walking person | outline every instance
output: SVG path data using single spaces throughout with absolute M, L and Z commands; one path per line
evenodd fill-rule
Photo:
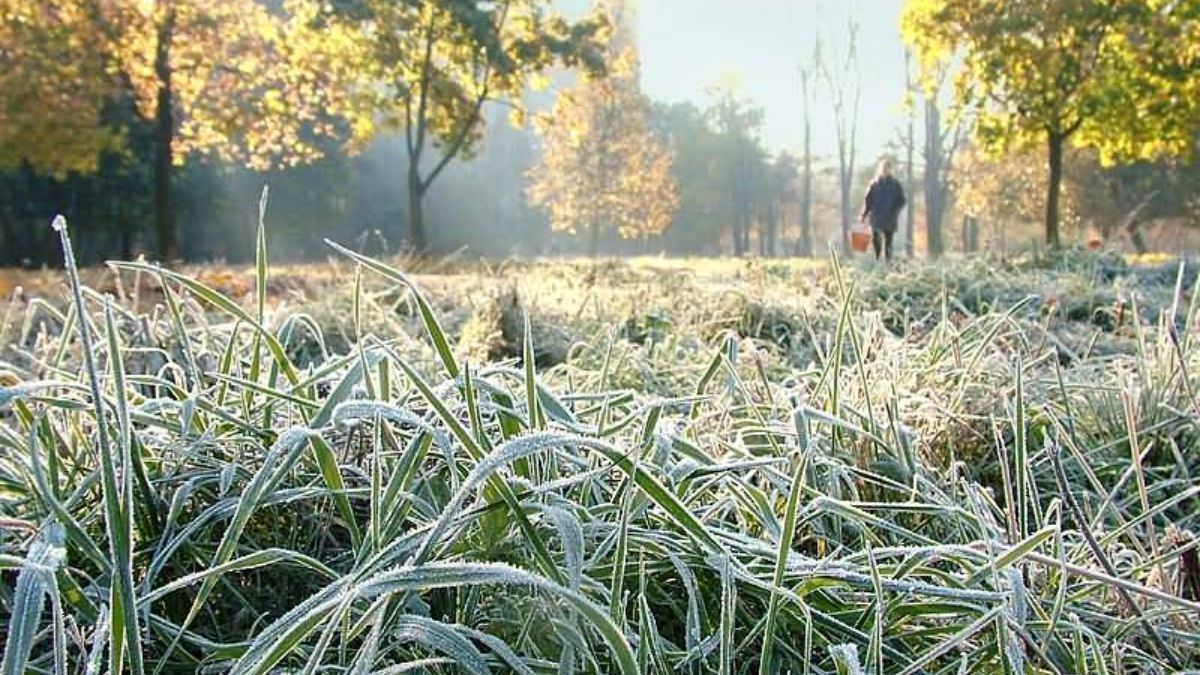
M 866 194 L 860 221 L 866 223 L 869 217 L 872 234 L 872 245 L 877 262 L 883 255 L 889 263 L 892 258 L 894 236 L 898 228 L 898 217 L 907 202 L 902 185 L 893 175 L 893 169 L 891 161 L 885 158 L 879 164 L 876 176 L 871 183 Z

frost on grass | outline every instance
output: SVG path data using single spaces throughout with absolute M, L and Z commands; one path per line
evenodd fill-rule
M 78 295 L 82 329 L 6 352 L 0 402 L 0 508 L 20 526 L 0 538 L 6 580 L 26 601 L 16 622 L 5 604 L 6 658 L 28 646 L 29 671 L 106 672 L 103 603 L 94 615 L 77 599 L 111 598 L 113 561 L 100 522 L 130 533 L 144 649 L 173 673 L 206 658 L 241 673 L 302 670 L 493 672 L 637 672 L 641 656 L 680 672 L 758 672 L 760 621 L 775 598 L 775 649 L 768 670 L 861 673 L 864 665 L 918 663 L 930 672 L 996 670 L 1162 669 L 1131 619 L 1111 605 L 1112 583 L 1143 592 L 1136 579 L 1110 579 L 1090 568 L 1080 534 L 1056 519 L 1058 499 L 1043 455 L 1027 452 L 1043 434 L 1064 435 L 1086 452 L 1087 467 L 1063 455 L 1072 493 L 1108 505 L 1094 525 L 1124 570 L 1175 569 L 1181 556 L 1154 556 L 1136 536 L 1147 521 L 1130 474 L 1130 430 L 1144 452 L 1144 472 L 1159 520 L 1196 530 L 1190 482 L 1200 469 L 1186 449 L 1195 432 L 1185 374 L 1200 371 L 1200 348 L 1147 319 L 1137 335 L 1085 335 L 1110 351 L 1063 365 L 1042 348 L 1078 329 L 1021 303 L 976 316 L 943 315 L 941 290 L 981 276 L 978 262 L 930 280 L 918 269 L 855 279 L 870 293 L 906 294 L 929 329 L 887 339 L 879 325 L 895 320 L 867 294 L 845 297 L 834 278 L 812 278 L 805 306 L 772 275 L 735 275 L 742 292 L 794 318 L 787 342 L 757 330 L 707 341 L 719 291 L 692 280 L 630 291 L 626 280 L 577 292 L 547 267 L 520 267 L 507 279 L 556 317 L 572 342 L 571 357 L 552 367 L 507 361 L 454 370 L 431 341 L 457 341 L 423 316 L 362 317 L 365 359 L 318 355 L 295 385 L 283 378 L 287 355 L 261 352 L 257 381 L 248 383 L 256 340 L 235 306 L 178 288 L 182 327 L 162 308 L 114 308 L 115 343 L 82 345 L 105 320 L 93 294 Z M 97 491 L 118 401 L 131 403 L 129 507 L 110 510 Z M 1200 662 L 1197 646 L 1177 628 L 1194 617 L 1192 600 L 1140 592 L 1148 620 L 1190 666 Z M 65 561 L 52 578 L 30 563 L 42 538 L 19 533 L 49 524 L 62 522 Z M 667 317 L 652 340 L 631 340 L 609 327 L 651 312 Z M 997 269 L 998 293 L 1022 297 L 1048 277 Z M 792 547 L 779 561 L 783 510 L 794 487 L 800 496 Z M 344 320 L 296 311 L 271 329 L 278 335 Z M 182 619 L 170 601 L 199 603 L 178 649 L 167 652 Z M 453 291 L 428 307 L 466 307 L 465 290 Z M 393 298 L 395 288 L 363 289 L 363 299 Z M 126 392 L 108 373 L 124 357 Z M 881 616 L 877 633 L 847 619 Z M 348 304 L 332 293 L 321 300 L 344 315 Z M 133 357 L 151 351 L 162 356 L 152 369 Z M 1024 640 L 1071 647 L 1039 653 Z M 189 355 L 174 346 L 182 328 L 189 336 Z M 802 455 L 807 464 L 798 487 L 790 482 Z M 1173 299 L 1138 289 L 1166 309 Z

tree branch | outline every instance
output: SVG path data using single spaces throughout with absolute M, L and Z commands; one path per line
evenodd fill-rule
M 422 192 L 431 185 L 454 157 L 459 153 L 471 131 L 480 119 L 482 108 L 487 99 L 488 86 L 485 84 L 481 93 L 475 103 L 473 111 L 469 118 L 465 120 L 434 168 L 427 177 L 421 181 Z
M 415 123 L 416 123 L 415 140 L 410 145 L 410 161 L 417 162 L 423 152 L 426 136 L 426 116 L 428 105 L 429 90 L 432 78 L 432 56 L 436 19 L 436 11 L 432 9 L 425 37 L 425 46 L 419 90 L 418 108 Z M 408 127 L 412 128 L 412 122 L 410 118 Z
M 413 127 L 413 117 L 410 97 L 405 97 L 404 101 L 405 111 L 405 138 L 407 151 L 410 157 L 414 155 L 415 151 Z
M 464 146 L 470 132 L 480 120 L 483 105 L 489 100 L 491 67 L 491 63 L 483 49 L 479 49 L 475 54 L 476 63 L 475 70 L 479 71 L 479 60 L 482 56 L 482 72 L 476 80 L 478 94 L 469 117 L 463 121 L 462 125 L 429 175 L 421 181 L 421 188 L 423 192 L 433 183 L 446 167 L 458 154 Z M 511 3 L 506 3 L 497 23 L 496 29 L 499 34 L 507 20 L 508 13 Z

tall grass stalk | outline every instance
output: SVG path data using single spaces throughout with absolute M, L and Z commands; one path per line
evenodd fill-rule
M 75 311 L 80 319 L 77 323 L 83 361 L 92 400 L 96 438 L 105 508 L 104 512 L 111 564 L 112 583 L 108 600 L 112 610 L 112 626 L 110 660 L 109 666 L 114 675 L 120 675 L 126 660 L 133 675 L 142 675 L 144 666 L 133 576 L 133 529 L 132 472 L 130 454 L 130 432 L 128 414 L 126 410 L 122 361 L 112 326 L 111 309 L 106 305 L 105 317 L 109 332 L 109 359 L 114 371 L 115 397 L 118 403 L 119 426 L 118 435 L 121 476 L 117 475 L 118 459 L 110 442 L 108 417 L 105 410 L 100 375 L 95 362 L 92 339 L 75 258 L 65 217 L 55 216 L 51 227 L 59 234 Z

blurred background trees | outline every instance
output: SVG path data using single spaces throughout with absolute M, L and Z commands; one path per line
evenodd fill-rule
M 613 32 L 605 51 L 607 70 L 603 75 L 586 74 L 574 88 L 561 92 L 548 114 L 540 117 L 538 124 L 543 146 L 542 160 L 528 172 L 530 202 L 548 212 L 553 231 L 585 236 L 590 257 L 598 257 L 601 238 L 631 240 L 660 235 L 668 228 L 678 207 L 678 190 L 672 169 L 673 154 L 664 140 L 654 134 L 649 126 L 650 104 L 640 89 L 640 65 L 630 17 L 622 1 L 611 1 L 602 5 Z
M 443 0 L 420 2 L 396 2 L 392 0 L 362 0 L 323 5 L 314 20 L 322 28 L 333 28 L 348 38 L 323 51 L 341 65 L 337 84 L 351 103 L 348 112 L 352 143 L 361 144 L 382 133 L 403 133 L 409 245 L 421 254 L 429 249 L 423 206 L 431 186 L 454 159 L 471 157 L 484 135 L 485 105 L 507 105 L 520 120 L 525 90 L 544 81 L 543 73 L 556 64 L 582 69 L 589 77 L 601 74 L 606 64 L 600 43 L 607 26 L 603 12 L 572 23 L 550 11 L 546 0 L 503 0 L 481 3 L 470 0 Z
M 83 189 L 86 174 L 102 173 L 97 179 L 129 184 L 148 174 L 152 185 L 153 249 L 160 259 L 172 259 L 179 253 L 172 190 L 176 170 L 190 160 L 210 157 L 224 163 L 259 170 L 308 162 L 322 155 L 321 139 L 334 136 L 335 126 L 321 114 L 332 106 L 334 88 L 320 60 L 298 46 L 310 42 L 309 26 L 295 20 L 291 2 L 279 14 L 252 0 L 158 0 L 136 3 L 119 0 L 64 0 L 52 4 L 30 0 L 3 0 L 4 70 L 0 167 L 24 173 L 30 182 L 40 175 L 71 178 Z M 123 249 L 133 245 L 125 230 L 140 215 L 122 214 Z
M 518 254 L 822 255 L 840 246 L 878 155 L 863 149 L 857 108 L 899 130 L 894 160 L 910 194 L 904 250 L 930 257 L 961 248 L 949 230 L 968 217 L 992 248 L 1028 246 L 1034 235 L 1053 246 L 1097 242 L 1130 250 L 1171 248 L 1200 222 L 1196 145 L 1200 132 L 1200 0 L 1045 0 L 997 5 L 983 0 L 907 0 L 896 28 L 914 57 L 908 101 L 883 100 L 860 84 L 859 50 L 856 22 L 817 29 L 778 59 L 778 82 L 800 94 L 786 119 L 795 141 L 768 143 L 767 110 L 731 78 L 714 72 L 706 95 L 683 101 L 657 101 L 641 87 L 641 46 L 632 5 L 612 0 L 406 0 L 138 0 L 0 0 L 0 265 L 57 264 L 59 255 L 45 223 L 59 211 L 76 223 L 77 248 L 86 262 L 143 254 L 159 260 L 242 261 L 251 257 L 257 195 L 265 182 L 272 186 L 269 233 L 273 254 L 292 259 L 324 255 L 324 236 L 376 250 L 504 256 Z
M 981 148 L 995 155 L 1013 149 L 1025 153 L 1041 146 L 1045 153 L 1044 233 L 1047 246 L 1058 247 L 1062 242 L 1060 227 L 1065 169 L 1071 149 L 1093 150 L 1105 166 L 1189 155 L 1195 150 L 1200 123 L 1200 102 L 1195 95 L 1200 87 L 1200 3 L 1195 0 L 1038 0 L 998 3 L 987 0 L 912 0 L 905 5 L 901 31 L 916 51 L 927 78 L 942 78 L 947 68 L 957 68 L 956 102 L 975 113 L 976 139 Z

